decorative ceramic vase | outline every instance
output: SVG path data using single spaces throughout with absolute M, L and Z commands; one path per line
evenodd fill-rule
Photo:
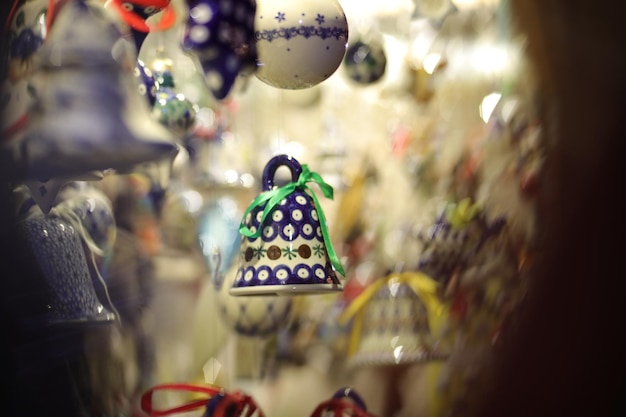
M 230 1 L 208 0 L 186 0 L 189 12 L 185 27 L 182 46 L 188 53 L 198 59 L 204 73 L 206 85 L 216 99 L 221 100 L 227 97 L 233 88 L 238 76 L 254 72 L 257 55 L 254 40 L 254 20 L 256 9 L 256 0 L 234 0 Z
M 304 293 L 320 293 L 339 291 L 343 289 L 335 271 L 338 267 L 344 273 L 334 254 L 326 226 L 324 215 L 314 194 L 306 184 L 308 175 L 317 175 L 309 171 L 303 172 L 303 168 L 297 160 L 286 155 L 277 155 L 270 160 L 264 170 L 262 179 L 264 191 L 255 202 L 249 208 L 242 221 L 242 226 L 250 236 L 242 236 L 240 255 L 240 263 L 233 286 L 229 292 L 233 295 L 295 294 Z M 274 175 L 280 166 L 286 166 L 291 172 L 292 182 L 284 188 L 274 188 Z M 318 183 L 330 189 L 332 197 L 332 188 L 323 182 L 320 178 Z
M 31 251 L 39 267 L 49 291 L 48 310 L 43 320 L 47 324 L 74 324 L 109 323 L 116 317 L 104 307 L 97 298 L 78 230 L 71 222 L 56 216 L 45 216 L 41 215 L 28 217 L 19 223 L 21 236 L 24 240 L 26 248 Z
M 32 91 L 38 102 L 29 113 L 28 127 L 24 133 L 21 158 L 25 178 L 43 181 L 53 177 L 71 176 L 95 170 L 116 169 L 130 169 L 138 163 L 173 158 L 178 149 L 170 133 L 150 116 L 150 110 L 145 100 L 139 95 L 137 80 L 133 75 L 136 59 L 133 48 L 114 23 L 106 18 L 101 6 L 79 0 L 70 0 L 61 7 L 55 19 L 45 45 L 40 50 L 41 66 L 32 78 Z
M 348 40 L 348 22 L 341 6 L 337 0 L 314 1 L 310 0 L 293 1 L 285 0 L 258 0 L 255 24 L 255 34 L 258 57 L 256 76 L 262 81 L 274 87 L 284 89 L 302 89 L 314 86 L 329 78 L 338 68 L 345 56 Z

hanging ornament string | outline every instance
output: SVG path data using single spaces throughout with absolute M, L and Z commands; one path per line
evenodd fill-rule
M 233 405 L 238 412 L 234 415 L 245 417 L 251 417 L 256 411 L 260 417 L 265 417 L 262 411 L 250 396 L 238 391 L 230 393 L 225 393 L 223 389 L 214 385 L 200 385 L 181 383 L 173 384 L 162 384 L 154 386 L 143 394 L 141 398 L 141 409 L 151 417 L 162 417 L 196 410 L 206 408 L 209 400 L 216 396 L 222 397 L 211 416 L 218 417 L 224 417 L 231 414 L 226 412 Z M 155 409 L 153 406 L 153 394 L 158 391 L 167 391 L 169 390 L 187 392 L 201 394 L 206 394 L 201 398 L 192 400 L 185 404 L 167 409 Z
M 430 331 L 433 334 L 439 334 L 447 315 L 443 304 L 439 299 L 437 292 L 439 284 L 428 276 L 420 272 L 403 272 L 401 273 L 394 273 L 379 279 L 370 284 L 363 292 L 356 297 L 344 311 L 339 318 L 339 323 L 346 324 L 349 320 L 354 318 L 353 326 L 349 343 L 349 354 L 356 352 L 360 338 L 364 308 L 376 293 L 385 285 L 400 284 L 404 284 L 408 285 L 424 304 L 427 312 Z
M 253 201 L 245 212 L 241 222 L 239 231 L 243 236 L 251 238 L 256 238 L 260 236 L 262 230 L 266 220 L 275 207 L 279 206 L 281 201 L 297 190 L 302 191 L 308 190 L 313 201 L 319 217 L 322 235 L 331 264 L 336 271 L 345 277 L 345 272 L 333 247 L 330 237 L 325 216 L 320 203 L 314 191 L 307 183 L 312 182 L 317 183 L 325 197 L 332 200 L 334 192 L 332 186 L 326 183 L 318 173 L 312 172 L 306 164 L 303 164 L 301 173 L 297 181 L 289 183 L 281 187 L 266 191 L 262 193 Z M 257 207 L 262 208 L 264 205 L 263 214 L 259 223 L 259 228 L 255 231 L 250 230 L 245 223 L 248 214 Z
M 111 3 L 115 8 L 122 18 L 132 29 L 146 33 L 154 31 L 164 31 L 171 28 L 176 23 L 176 14 L 170 0 L 112 0 Z M 125 7 L 123 3 L 145 7 L 152 7 L 158 10 L 162 10 L 163 14 L 160 20 L 154 25 L 148 25 L 145 19 Z

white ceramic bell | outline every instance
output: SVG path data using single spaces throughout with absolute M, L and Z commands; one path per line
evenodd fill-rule
M 171 158 L 177 153 L 177 147 L 170 132 L 151 117 L 148 103 L 139 93 L 138 80 L 133 74 L 136 64 L 136 50 L 117 25 L 106 16 L 105 10 L 101 5 L 81 0 L 70 0 L 60 8 L 44 45 L 39 52 L 41 65 L 32 78 L 32 91 L 37 100 L 28 115 L 28 126 L 22 139 L 21 150 L 22 175 L 27 179 L 47 180 L 54 177 L 71 176 L 95 170 L 128 169 L 140 163 Z
M 348 42 L 348 23 L 342 7 L 337 0 L 302 0 L 298 1 L 282 0 L 258 0 L 255 24 L 255 34 L 258 57 L 256 76 L 262 81 L 274 87 L 284 89 L 302 89 L 315 86 L 330 77 L 340 65 L 345 55 Z

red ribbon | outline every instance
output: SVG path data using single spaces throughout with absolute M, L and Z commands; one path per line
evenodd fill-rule
M 126 23 L 132 28 L 138 31 L 146 33 L 153 31 L 163 31 L 172 27 L 176 20 L 176 15 L 170 0 L 112 0 L 111 3 L 116 9 Z M 130 11 L 123 7 L 123 3 L 128 3 L 143 7 L 152 6 L 163 11 L 163 15 L 156 25 L 148 25 L 145 19 L 137 14 Z
M 152 417 L 160 417 L 206 408 L 209 399 L 217 395 L 222 395 L 223 399 L 218 403 L 214 411 L 213 415 L 207 417 L 226 417 L 226 412 L 230 406 L 235 405 L 236 415 L 243 417 L 251 417 L 257 410 L 259 417 L 265 417 L 263 413 L 258 406 L 250 396 L 238 391 L 230 393 L 226 393 L 221 387 L 209 385 L 205 386 L 181 383 L 177 384 L 162 384 L 155 386 L 144 393 L 141 398 L 141 408 Z M 171 408 L 158 410 L 154 408 L 152 402 L 153 394 L 157 391 L 165 391 L 170 390 L 192 392 L 205 394 L 209 395 L 205 398 L 193 400 L 185 404 Z

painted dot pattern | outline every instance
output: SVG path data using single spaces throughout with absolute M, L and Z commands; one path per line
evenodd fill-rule
M 265 223 L 261 225 L 264 207 L 256 207 L 245 218 L 246 226 L 253 231 L 259 228 L 264 232 L 258 237 L 248 237 L 244 238 L 240 256 L 242 261 L 234 283 L 234 288 L 258 285 L 309 284 L 329 284 L 328 277 L 332 277 L 330 284 L 338 281 L 328 259 L 319 221 L 312 198 L 303 191 L 296 190 L 282 201 L 265 219 Z

